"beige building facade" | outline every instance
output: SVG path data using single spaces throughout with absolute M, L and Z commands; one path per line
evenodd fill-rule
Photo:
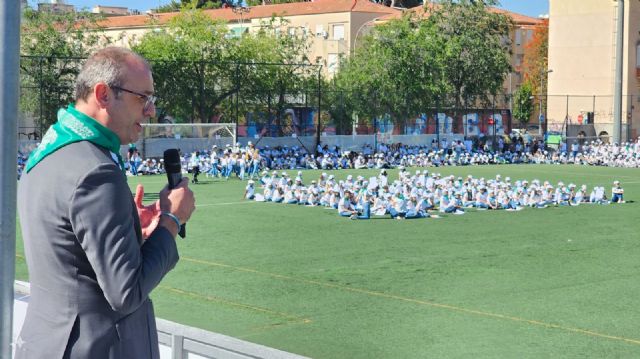
M 548 87 L 546 95 L 548 99 L 547 118 L 549 130 L 561 130 L 565 124 L 581 124 L 592 118 L 596 134 L 603 136 L 611 135 L 613 130 L 616 57 L 616 49 L 618 1 L 608 0 L 550 0 L 549 49 L 549 68 Z M 624 22 L 623 91 L 621 140 L 636 138 L 640 132 L 640 1 L 626 0 Z
M 363 25 L 381 17 L 401 12 L 399 10 L 373 3 L 367 0 L 317 0 L 313 2 L 307 2 L 256 6 L 249 8 L 244 12 L 238 11 L 234 12 L 231 8 L 208 10 L 203 11 L 212 18 L 226 20 L 230 31 L 236 35 L 246 31 L 254 32 L 259 30 L 264 22 L 274 16 L 283 18 L 287 23 L 278 30 L 281 34 L 295 32 L 299 34 L 304 31 L 312 40 L 309 56 L 310 61 L 322 64 L 325 75 L 332 76 L 337 70 L 340 58 L 349 55 L 356 44 L 356 38 L 362 36 Z M 113 39 L 117 45 L 127 46 L 141 37 L 147 32 L 167 24 L 170 19 L 179 13 L 163 13 L 112 17 L 104 20 L 101 25 L 105 27 L 105 34 Z
M 287 23 L 280 32 L 305 32 L 313 40 L 308 58 L 313 62 L 317 60 L 322 64 L 325 75 L 330 77 L 337 71 L 340 58 L 348 56 L 357 45 L 358 41 L 375 25 L 401 16 L 402 11 L 377 4 L 367 0 L 317 0 L 310 2 L 256 6 L 246 9 L 246 12 L 234 11 L 229 8 L 204 11 L 213 18 L 227 20 L 230 31 L 237 34 L 247 31 L 256 31 L 260 29 L 261 23 L 275 15 L 286 19 Z M 102 24 L 106 29 L 106 34 L 113 39 L 118 45 L 125 46 L 139 38 L 146 32 L 165 24 L 178 13 L 164 13 L 145 15 L 119 16 L 106 19 Z M 513 18 L 514 26 L 511 33 L 512 47 L 512 63 L 514 70 L 505 81 L 503 90 L 506 95 L 517 89 L 523 80 L 522 65 L 525 47 L 532 38 L 536 26 L 541 26 L 542 22 L 538 19 L 502 10 L 495 9 Z M 424 11 L 419 7 L 410 10 L 422 15 Z

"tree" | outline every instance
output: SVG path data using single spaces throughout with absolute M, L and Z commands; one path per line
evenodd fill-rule
M 160 117 L 165 113 L 169 113 L 181 120 L 189 119 L 195 122 L 207 122 L 219 104 L 238 89 L 232 81 L 233 69 L 227 65 L 230 60 L 229 51 L 230 44 L 226 36 L 228 31 L 224 22 L 213 20 L 201 11 L 184 9 L 178 16 L 171 19 L 167 27 L 148 32 L 136 44 L 132 44 L 132 49 L 148 59 L 153 65 L 156 92 L 158 96 L 158 106 L 161 110 Z
M 489 11 L 489 7 L 497 5 L 497 0 L 485 0 L 481 1 L 467 0 L 441 0 L 433 2 L 438 6 L 431 6 L 424 8 L 431 12 L 428 20 L 433 22 L 444 46 L 442 63 L 446 64 L 444 75 L 452 91 L 449 100 L 455 110 L 472 106 L 480 102 L 489 103 L 501 89 L 505 78 L 511 69 L 509 52 L 510 50 L 509 31 L 512 26 L 511 19 L 502 14 Z
M 169 12 L 175 12 L 180 11 L 181 8 L 198 9 L 215 9 L 227 6 L 228 7 L 242 7 L 262 5 L 271 4 L 286 3 L 303 2 L 300 0 L 171 0 L 171 2 L 167 4 L 158 7 L 156 11 L 160 13 Z
M 532 91 L 532 85 L 530 81 L 525 81 L 521 86 L 514 94 L 513 107 L 513 116 L 521 125 L 525 125 L 528 123 L 531 116 L 534 110 L 534 105 L 532 101 L 533 92 Z
M 535 28 L 532 39 L 525 47 L 523 62 L 524 81 L 529 81 L 532 87 L 533 94 L 541 95 L 546 87 L 548 64 L 548 32 L 549 20 L 545 18 L 540 25 Z M 542 84 L 543 88 L 540 88 L 540 84 Z
M 297 64 L 304 61 L 308 46 L 302 39 L 279 34 L 283 24 L 281 20 L 273 19 L 264 23 L 261 31 L 254 33 L 243 33 L 239 37 L 230 33 L 224 22 L 212 19 L 201 10 L 183 9 L 180 14 L 172 19 L 167 27 L 145 34 L 138 43 L 133 45 L 133 49 L 152 62 L 159 101 L 158 105 L 164 113 L 170 113 L 182 121 L 207 122 L 218 112 L 234 113 L 238 111 L 248 111 L 263 99 L 265 93 L 276 93 L 273 103 L 284 104 L 288 89 L 294 89 L 301 82 Z M 239 104 L 239 96 L 243 97 L 243 104 Z
M 381 4 L 390 7 L 397 7 L 410 8 L 418 6 L 422 4 L 422 0 L 369 0 L 372 2 Z
M 511 24 L 510 19 L 503 15 L 489 11 L 489 6 L 497 4 L 494 0 L 477 1 L 467 0 L 442 0 L 425 6 L 425 17 L 416 17 L 409 14 L 376 27 L 371 34 L 364 37 L 361 45 L 350 58 L 345 60 L 334 80 L 334 85 L 343 100 L 334 110 L 333 117 L 341 121 L 350 121 L 354 113 L 370 121 L 389 115 L 393 122 L 402 126 L 408 118 L 422 114 L 436 108 L 453 107 L 456 112 L 463 108 L 475 106 L 482 102 L 487 103 L 498 93 L 510 68 L 508 35 Z
M 352 56 L 343 62 L 334 80 L 335 86 L 341 97 L 342 108 L 337 108 L 333 115 L 339 121 L 351 121 L 353 113 L 371 123 L 375 119 L 389 115 L 394 123 L 404 125 L 409 117 L 418 115 L 426 111 L 447 88 L 443 74 L 444 66 L 441 60 L 443 56 L 440 52 L 444 45 L 436 32 L 437 28 L 430 22 L 407 13 L 400 19 L 390 21 L 373 29 L 372 33 L 364 37 L 361 45 Z
M 160 13 L 169 12 L 177 12 L 183 7 L 188 7 L 194 9 L 211 9 L 220 8 L 225 6 L 234 7 L 239 6 L 243 7 L 265 5 L 289 3 L 308 2 L 313 0 L 171 0 L 171 2 L 167 4 L 157 7 L 156 11 Z M 410 8 L 421 5 L 422 1 L 420 0 L 369 0 L 369 1 L 391 7 L 397 7 Z
M 111 41 L 100 32 L 101 28 L 97 25 L 100 17 L 87 12 L 57 14 L 48 12 L 39 12 L 28 8 L 24 11 L 21 32 L 21 61 L 20 65 L 22 94 L 20 101 L 20 109 L 22 113 L 33 117 L 37 126 L 44 129 L 56 121 L 58 109 L 65 104 L 73 101 L 74 81 L 80 70 L 82 59 L 86 58 L 96 47 L 107 45 Z
M 218 8 L 222 6 L 223 1 L 219 0 L 181 0 L 182 6 L 184 7 L 188 7 L 200 9 L 209 9 Z
M 176 12 L 180 11 L 182 4 L 176 0 L 172 0 L 168 3 L 160 6 L 155 9 L 156 13 L 160 13 Z
M 243 63 L 241 72 L 244 76 L 242 80 L 244 98 L 250 103 L 256 104 L 258 108 L 254 107 L 253 111 L 267 113 L 266 123 L 270 123 L 273 119 L 277 127 L 278 135 L 282 135 L 285 127 L 292 127 L 296 125 L 286 118 L 285 111 L 293 102 L 297 102 L 312 82 L 315 82 L 318 67 L 312 66 L 307 57 L 311 43 L 309 38 L 305 32 L 299 31 L 283 34 L 283 30 L 287 27 L 288 22 L 281 18 L 273 17 L 261 23 L 261 30 L 255 33 L 246 34 L 237 40 L 234 58 L 239 62 Z

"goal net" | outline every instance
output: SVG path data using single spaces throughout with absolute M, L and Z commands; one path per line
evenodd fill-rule
M 233 145 L 236 141 L 236 123 L 182 124 L 163 124 L 143 124 L 143 129 L 140 141 L 142 152 L 144 157 L 162 157 L 165 149 L 172 148 L 178 148 L 184 153 L 197 151 L 210 150 L 215 144 L 218 148 L 222 148 L 228 145 Z

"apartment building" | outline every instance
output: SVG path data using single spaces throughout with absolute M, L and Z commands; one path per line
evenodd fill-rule
M 604 136 L 612 134 L 613 126 L 616 57 L 617 15 L 620 1 L 606 0 L 550 0 L 549 49 L 549 75 L 547 96 L 549 128 L 561 128 L 563 124 L 580 124 L 592 120 L 596 134 Z M 621 139 L 636 138 L 640 133 L 640 34 L 640 2 L 627 0 L 625 4 L 624 22 L 623 89 Z
M 340 58 L 349 55 L 357 45 L 357 41 L 373 26 L 393 18 L 400 18 L 402 11 L 365 0 L 318 0 L 311 2 L 305 2 L 257 6 L 241 11 L 229 8 L 210 10 L 204 12 L 213 18 L 227 20 L 231 32 L 239 34 L 245 31 L 257 31 L 263 22 L 274 15 L 284 17 L 288 22 L 285 29 L 280 30 L 289 32 L 302 31 L 314 37 L 309 57 L 312 61 L 319 60 L 323 67 L 326 75 L 330 76 L 336 71 Z M 106 29 L 107 35 L 115 39 L 119 45 L 127 46 L 130 41 L 140 37 L 146 32 L 166 23 L 178 13 L 164 13 L 113 17 L 105 20 L 102 24 Z M 542 23 L 541 20 L 510 12 L 494 9 L 511 17 L 515 25 L 511 34 L 513 47 L 512 52 L 512 60 L 514 71 L 505 81 L 504 93 L 512 93 L 522 81 L 521 67 L 526 43 L 532 39 L 534 28 Z M 407 11 L 414 11 L 424 14 L 421 6 Z
M 309 58 L 312 62 L 318 60 L 322 65 L 326 75 L 330 76 L 336 72 L 340 57 L 348 56 L 356 44 L 357 37 L 362 35 L 359 31 L 363 30 L 363 25 L 383 16 L 400 13 L 397 9 L 391 8 L 365 0 L 317 0 L 312 2 L 306 2 L 257 6 L 241 11 L 230 8 L 204 10 L 205 13 L 213 18 L 227 20 L 229 29 L 233 33 L 239 34 L 245 31 L 258 31 L 264 21 L 274 16 L 282 17 L 287 20 L 287 25 L 279 31 L 294 32 L 304 32 L 313 37 Z M 116 41 L 117 45 L 126 46 L 131 41 L 141 37 L 144 33 L 165 24 L 179 13 L 151 14 L 113 17 L 104 20 L 101 25 L 105 27 L 105 33 Z

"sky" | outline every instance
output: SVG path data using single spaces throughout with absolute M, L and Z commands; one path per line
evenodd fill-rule
M 119 6 L 144 11 L 170 2 L 170 0 L 65 0 L 66 4 L 71 4 L 80 8 L 91 8 L 96 5 L 113 6 Z M 525 15 L 533 17 L 537 17 L 540 15 L 548 14 L 548 0 L 501 0 L 501 7 L 508 10 Z M 29 4 L 34 6 L 39 2 L 49 2 L 49 0 L 29 0 Z

